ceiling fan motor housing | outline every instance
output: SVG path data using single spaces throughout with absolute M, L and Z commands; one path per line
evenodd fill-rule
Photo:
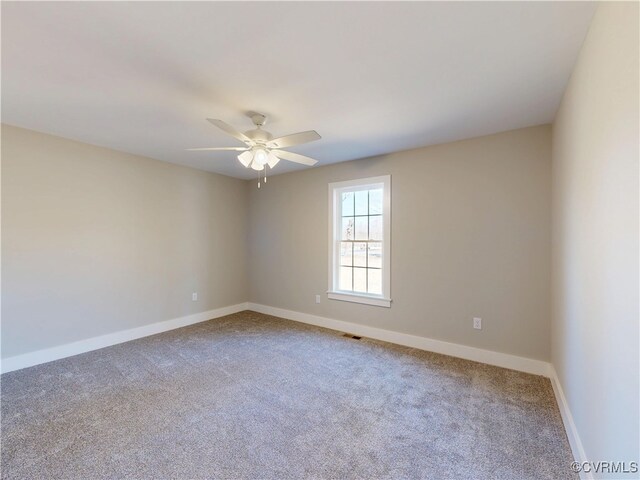
M 263 144 L 267 142 L 273 138 L 272 134 L 264 130 L 258 128 L 245 132 L 245 135 L 254 142 Z

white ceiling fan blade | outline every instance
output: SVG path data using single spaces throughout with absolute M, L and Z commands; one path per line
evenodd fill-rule
M 228 134 L 241 141 L 241 142 L 249 144 L 253 142 L 245 135 L 230 125 L 223 121 L 218 119 L 213 119 L 207 118 L 207 122 L 208 121 Z
M 307 131 L 289 135 L 277 138 L 266 143 L 267 147 L 272 148 L 286 148 L 292 146 L 310 142 L 320 139 L 321 137 L 316 131 L 310 130 L 312 131 Z
M 186 150 L 188 151 L 245 151 L 249 149 L 246 147 L 203 147 L 201 148 L 190 148 Z
M 318 161 L 309 157 L 292 152 L 281 150 L 271 150 L 273 154 L 282 159 L 297 163 L 306 165 L 311 166 L 315 165 Z

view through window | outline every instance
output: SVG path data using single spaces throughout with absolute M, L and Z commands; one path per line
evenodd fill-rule
M 383 227 L 382 223 L 383 207 L 383 191 L 380 187 L 372 190 L 349 191 L 341 193 L 341 233 L 339 270 L 339 290 L 350 291 L 382 295 L 382 255 Z

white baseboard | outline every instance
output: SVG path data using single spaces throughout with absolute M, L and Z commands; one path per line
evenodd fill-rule
M 555 396 L 557 401 L 569 442 L 575 461 L 582 463 L 588 461 L 572 415 L 557 373 L 552 364 L 551 367 L 551 381 Z M 594 478 L 591 472 L 580 471 L 580 478 L 583 480 L 591 480 Z
M 11 357 L 1 360 L 0 371 L 4 373 L 48 362 L 129 341 L 220 317 L 243 311 L 248 309 L 248 302 L 229 306 L 164 321 L 100 336 L 78 341 L 55 347 L 49 348 Z
M 548 362 L 502 353 L 442 341 L 368 326 L 269 306 L 249 302 L 248 308 L 254 311 L 287 319 L 384 341 L 483 363 L 524 372 L 547 377 L 551 377 L 551 366 Z

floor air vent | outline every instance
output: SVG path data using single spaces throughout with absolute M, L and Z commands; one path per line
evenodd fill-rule
M 363 337 L 354 335 L 346 333 L 342 336 L 349 338 L 357 340 L 359 340 Z

